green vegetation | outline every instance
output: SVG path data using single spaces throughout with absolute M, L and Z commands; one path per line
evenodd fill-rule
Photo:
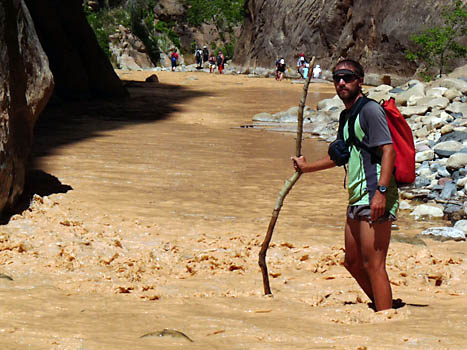
M 95 33 L 100 46 L 111 59 L 109 44 L 109 36 L 115 33 L 120 25 L 125 26 L 141 40 L 147 49 L 149 57 L 154 64 L 159 63 L 161 50 L 168 52 L 174 45 L 179 48 L 181 46 L 179 37 L 173 29 L 176 24 L 172 22 L 168 23 L 156 20 L 154 10 L 155 4 L 155 0 L 141 0 L 111 1 L 105 0 L 99 9 L 92 10 L 85 1 L 83 5 L 88 21 Z M 111 6 L 118 6 L 113 8 Z
M 229 34 L 229 37 L 232 38 L 234 27 L 238 25 L 243 21 L 244 15 L 244 0 L 184 0 L 188 7 L 187 15 L 189 24 L 195 26 L 199 26 L 204 23 L 214 24 L 221 40 L 224 44 L 220 47 L 211 43 L 211 49 L 216 50 L 222 50 L 227 58 L 231 58 L 233 55 L 235 44 L 234 38 L 228 41 L 225 34 Z
M 461 44 L 461 39 L 465 39 L 467 32 L 467 9 L 462 0 L 451 1 L 451 6 L 445 6 L 440 16 L 444 19 L 444 24 L 427 29 L 419 34 L 412 35 L 410 38 L 417 46 L 417 52 L 408 51 L 406 56 L 409 60 L 414 61 L 420 60 L 426 62 L 425 75 L 426 80 L 431 78 L 430 73 L 434 69 L 439 70 L 440 77 L 444 73 L 445 69 L 453 59 L 467 57 L 467 47 Z
M 154 10 L 157 0 L 103 0 L 98 2 L 87 0 L 83 0 L 83 6 L 89 23 L 95 32 L 98 42 L 108 56 L 112 59 L 109 47 L 109 36 L 115 33 L 120 25 L 126 27 L 142 41 L 146 48 L 151 61 L 155 64 L 159 63 L 161 51 L 167 53 L 176 46 L 183 53 L 180 38 L 174 29 L 178 24 L 173 21 L 162 21 L 157 19 Z M 217 51 L 222 50 L 227 60 L 232 58 L 235 46 L 235 39 L 233 34 L 234 28 L 243 21 L 244 13 L 244 0 L 183 0 L 187 6 L 187 23 L 198 28 L 203 23 L 214 24 L 221 41 L 210 43 L 211 49 Z
M 99 44 L 106 54 L 110 57 L 109 40 L 109 36 L 115 33 L 120 24 L 126 27 L 130 27 L 130 17 L 128 12 L 121 8 L 107 9 L 103 9 L 93 13 L 87 6 L 84 6 L 85 13 L 88 21 L 95 33 Z
M 160 61 L 160 51 L 158 43 L 158 33 L 155 29 L 154 0 L 128 0 L 127 5 L 130 15 L 131 31 L 142 41 L 148 51 L 148 56 L 155 65 Z
M 194 26 L 199 26 L 203 23 L 213 23 L 220 29 L 227 29 L 233 25 L 238 25 L 243 19 L 243 10 L 244 0 L 185 0 L 188 7 L 188 22 Z

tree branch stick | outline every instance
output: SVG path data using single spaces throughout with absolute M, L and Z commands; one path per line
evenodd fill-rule
M 266 255 L 279 214 L 286 196 L 301 176 L 301 171 L 297 170 L 285 183 L 280 192 L 275 204 L 275 206 L 269 223 L 267 232 L 259 253 L 259 258 L 258 262 L 262 272 L 264 292 L 266 296 L 271 294 L 268 271 L 266 263 Z M 303 129 L 303 115 L 310 81 L 312 73 L 312 68 L 316 57 L 313 57 L 310 64 L 307 78 L 304 83 L 302 96 L 299 104 L 297 126 L 296 151 L 296 155 L 297 157 L 301 156 L 301 152 Z

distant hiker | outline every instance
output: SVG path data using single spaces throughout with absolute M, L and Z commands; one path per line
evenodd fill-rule
M 284 58 L 279 59 L 281 60 L 276 61 L 276 80 L 282 81 L 284 77 L 285 69 L 286 71 L 286 64 Z
M 304 56 L 304 53 L 300 53 L 299 57 L 297 61 L 297 71 L 302 78 L 304 78 L 303 73 L 303 69 L 305 66 L 305 65 L 307 62 Z
M 217 67 L 218 65 L 219 74 L 223 74 L 225 59 L 224 55 L 223 55 L 222 51 L 220 51 L 218 52 L 217 61 Z
M 303 78 L 306 79 L 308 78 L 309 68 L 309 63 L 305 63 L 302 69 Z
M 199 48 L 197 48 L 195 52 L 195 58 L 197 66 L 198 69 L 202 68 L 202 57 L 203 53 L 201 49 Z
M 177 63 L 179 56 L 176 49 L 173 49 L 173 50 L 170 56 L 171 60 L 171 63 L 172 71 L 175 71 L 175 69 L 177 65 Z
M 319 64 L 317 64 L 313 69 L 313 78 L 315 78 L 315 79 L 319 78 L 321 73 L 321 69 Z
M 216 64 L 216 58 L 214 54 L 215 53 L 211 53 L 208 59 L 209 65 L 210 73 L 214 73 L 215 72 Z
M 337 94 L 346 106 L 342 114 L 336 140 L 330 145 L 328 155 L 320 160 L 308 162 L 305 157 L 292 157 L 294 168 L 305 173 L 328 169 L 340 165 L 348 164 L 348 185 L 349 203 L 346 214 L 345 233 L 345 253 L 344 266 L 350 273 L 372 302 L 376 311 L 388 309 L 393 306 L 391 286 L 386 269 L 386 258 L 390 241 L 392 224 L 396 217 L 399 201 L 398 190 L 393 172 L 396 156 L 384 109 L 375 101 L 369 101 L 363 105 L 365 98 L 361 90 L 364 82 L 364 71 L 360 63 L 352 60 L 342 60 L 333 69 L 333 80 Z M 356 116 L 359 106 L 363 106 Z
M 204 45 L 203 48 L 203 64 L 207 62 L 208 62 L 209 56 L 209 51 L 206 45 Z

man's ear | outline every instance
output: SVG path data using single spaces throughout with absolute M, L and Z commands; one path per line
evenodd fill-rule
M 363 87 L 364 79 L 365 78 L 361 77 L 359 79 L 359 87 L 362 88 Z

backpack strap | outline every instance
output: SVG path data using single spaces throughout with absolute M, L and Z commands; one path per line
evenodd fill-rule
M 351 113 L 349 118 L 348 127 L 349 137 L 346 143 L 350 146 L 350 145 L 354 145 L 359 149 L 363 149 L 367 151 L 375 162 L 381 162 L 381 156 L 376 153 L 374 149 L 368 147 L 358 140 L 355 134 L 355 124 L 356 118 L 359 114 L 364 105 L 369 102 L 372 101 L 379 104 L 376 100 L 370 99 L 364 96 L 359 98 L 352 108 L 350 112 Z
M 350 111 L 350 115 L 348 118 L 348 130 L 349 136 L 346 143 L 349 145 L 354 145 L 360 148 L 364 146 L 363 145 L 358 139 L 355 134 L 355 130 L 354 128 L 356 119 L 364 105 L 370 101 L 372 101 L 365 96 L 361 96 L 357 101 L 352 107 Z

